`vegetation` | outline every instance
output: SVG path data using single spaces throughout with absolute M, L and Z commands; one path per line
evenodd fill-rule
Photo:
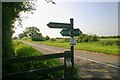
M 40 69 L 52 67 L 63 65 L 59 60 L 55 59 L 51 59 L 49 60 L 39 61 L 35 61 L 20 63 L 12 64 L 12 66 L 11 70 L 7 71 L 9 72 L 5 71 L 3 72 L 4 74 L 9 73 L 15 72 L 26 71 L 37 69 Z M 14 41 L 13 43 L 15 51 L 15 56 L 13 57 L 17 57 L 30 56 L 34 56 L 43 55 L 43 54 L 30 46 L 26 44 L 21 43 L 23 42 L 18 41 Z M 41 80 L 45 79 L 49 79 L 53 78 L 51 79 L 57 78 L 55 79 L 62 78 L 64 76 L 63 71 L 59 71 L 55 73 L 53 73 L 42 75 L 38 74 L 40 73 L 35 73 L 29 76 L 31 77 L 28 77 L 32 79 L 35 78 L 36 80 L 39 79 L 43 79 Z M 77 78 L 78 77 L 77 74 L 78 72 L 76 66 L 74 72 L 75 74 L 73 75 Z
M 115 54 L 113 55 L 119 54 L 118 45 L 119 47 L 120 43 L 118 39 L 119 38 L 107 38 L 109 39 L 105 38 L 107 39 L 100 38 L 99 41 L 89 42 L 82 42 L 78 43 L 75 45 L 75 49 L 84 50 L 90 51 L 103 53 L 108 54 Z M 56 39 L 56 41 L 47 41 L 37 42 L 37 43 L 50 45 L 51 46 L 55 46 L 65 48 L 70 48 L 70 43 L 68 42 L 63 42 L 63 39 Z
M 49 40 L 50 39 L 48 35 L 47 37 L 46 35 L 45 40 Z
M 79 43 L 84 42 L 90 42 L 99 41 L 99 37 L 96 35 L 95 34 L 93 35 L 81 34 L 82 35 L 78 36 L 76 41 Z
M 77 37 L 76 38 L 77 43 L 75 47 L 75 49 L 84 50 L 90 51 L 103 53 L 110 54 L 119 54 L 118 46 L 120 46 L 120 41 L 118 39 L 119 36 L 104 36 L 104 39 L 102 35 L 102 37 L 98 37 L 98 36 L 94 34 L 94 35 L 83 34 Z M 38 43 L 45 44 L 49 45 L 54 46 L 65 48 L 70 48 L 69 39 L 70 38 L 52 38 L 48 40 L 43 39 L 45 40 L 44 41 L 36 42 Z
M 23 10 L 25 12 L 29 11 L 28 12 L 32 10 L 34 10 L 33 5 L 35 5 L 28 2 L 2 2 L 2 58 L 20 57 L 25 56 L 30 56 L 41 55 L 41 53 L 29 46 L 20 42 L 13 42 L 13 46 L 12 43 L 12 35 L 14 32 L 13 30 L 14 26 L 15 25 L 13 25 L 15 21 L 19 21 L 19 25 L 21 25 L 22 18 L 21 20 L 20 15 L 20 14 Z M 56 60 L 47 60 L 43 62 L 32 62 L 24 63 L 10 64 L 6 66 L 1 66 L 3 67 L 2 72 L 2 74 L 3 76 L 8 73 L 15 72 L 24 71 L 33 69 L 42 68 L 50 67 L 62 64 Z M 33 79 L 33 77 L 37 79 L 41 79 L 52 78 L 61 77 L 63 76 L 63 72 L 56 72 L 58 73 L 48 74 L 47 74 L 43 76 L 39 75 L 39 73 L 37 74 L 30 75 L 30 79 L 32 77 Z M 51 2 L 54 4 L 56 3 L 51 0 L 49 1 L 50 0 L 46 0 L 44 1 Z M 27 35 L 25 35 L 21 34 L 20 37 L 27 36 Z M 40 36 L 41 36 L 41 34 L 37 32 L 37 35 Z M 34 40 L 36 40 L 36 38 L 31 38 Z M 14 39 L 17 39 L 17 37 L 14 37 Z M 47 40 L 50 38 L 46 37 Z M 33 35 L 28 35 L 30 36 L 31 36 Z M 15 54 L 14 52 L 15 50 Z M 76 76 L 76 73 L 75 74 Z
M 22 19 L 18 16 L 20 16 L 20 13 L 21 11 L 28 12 L 35 9 L 33 6 L 35 4 L 33 4 L 29 2 L 2 2 L 2 57 L 5 58 L 12 57 L 13 53 L 12 42 L 12 35 L 14 31 L 13 30 L 14 27 L 13 24 L 17 19 L 20 23 Z
M 51 39 L 49 37 L 50 36 L 47 36 L 43 37 L 41 32 L 40 34 L 40 30 L 36 27 L 32 27 L 34 26 L 30 27 L 26 27 L 24 31 L 22 31 L 24 32 L 19 34 L 19 39 L 29 38 L 30 40 L 35 41 L 42 41 L 49 40 L 50 39 L 52 42 L 52 40 L 55 41 L 55 39 Z
M 33 41 L 43 41 L 44 39 L 42 35 L 43 34 L 41 34 L 39 29 L 35 27 L 26 27 L 24 31 L 22 32 L 24 33 L 19 34 L 19 38 L 22 38 L 27 37 L 31 39 Z M 48 38 L 48 37 L 47 36 L 47 38 Z

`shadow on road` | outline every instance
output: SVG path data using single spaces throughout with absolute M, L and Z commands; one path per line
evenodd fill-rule
M 118 69 L 117 69 L 104 65 L 93 62 L 80 60 L 77 60 L 75 63 L 78 65 L 79 69 L 79 77 L 82 78 L 108 78 L 109 80 L 109 78 L 113 80 L 119 80 L 117 79 L 118 77 Z

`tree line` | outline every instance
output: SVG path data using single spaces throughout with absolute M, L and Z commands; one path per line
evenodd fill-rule
M 118 36 L 102 36 L 99 38 L 120 38 L 120 35 L 116 35 Z
M 29 39 L 31 39 L 33 41 L 43 41 L 48 40 L 53 42 L 54 41 L 61 40 L 62 39 L 61 43 L 62 42 L 69 42 L 69 38 L 57 38 L 59 37 L 55 38 L 51 38 L 48 36 L 44 36 L 46 37 L 42 36 L 42 32 L 41 34 L 40 31 L 37 27 L 31 26 L 33 27 L 26 27 L 24 31 L 18 35 L 19 39 L 26 39 L 24 40 Z M 95 35 L 97 34 L 90 35 L 92 34 L 87 34 L 81 33 L 81 35 L 76 37 L 76 41 L 79 43 L 84 42 L 92 42 L 99 41 L 101 37 L 102 38 L 119 38 L 120 36 L 120 35 L 114 36 L 100 36 L 102 37 Z M 17 39 L 17 37 L 12 38 L 15 39 Z
M 24 33 L 21 33 L 18 35 L 19 39 L 25 38 L 26 37 L 32 40 L 33 41 L 46 41 L 44 40 L 57 41 L 55 40 L 59 38 L 56 38 L 51 38 L 51 40 L 49 36 L 44 37 L 44 35 L 43 37 L 41 32 L 40 34 L 40 30 L 36 27 L 32 26 L 33 27 L 26 27 L 24 31 L 22 32 Z M 79 43 L 80 42 L 88 42 L 99 41 L 99 37 L 96 35 L 95 34 L 93 35 L 83 34 L 83 32 L 80 36 L 76 37 L 76 41 Z M 69 38 L 61 38 L 59 39 L 62 39 L 63 42 L 69 42 Z

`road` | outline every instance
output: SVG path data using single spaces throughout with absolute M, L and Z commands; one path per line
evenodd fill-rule
M 120 70 L 120 68 L 118 66 L 118 56 L 108 55 L 100 53 L 94 52 L 85 51 L 81 50 L 75 50 L 74 56 L 75 58 L 75 63 L 79 68 L 79 77 L 84 78 L 112 78 L 114 80 L 116 77 L 117 79 L 119 75 L 118 74 L 118 70 Z M 68 49 L 67 49 L 56 47 L 46 45 L 34 43 L 27 42 L 23 42 L 30 45 L 34 48 L 45 54 L 49 54 L 58 53 L 70 50 Z

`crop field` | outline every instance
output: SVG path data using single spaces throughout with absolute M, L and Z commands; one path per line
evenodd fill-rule
M 90 51 L 103 53 L 108 54 L 112 54 L 116 55 L 120 53 L 117 51 L 119 51 L 118 47 L 120 43 L 118 40 L 118 38 L 102 38 L 98 41 L 92 42 L 84 42 L 78 43 L 75 45 L 75 49 L 80 50 L 85 50 Z M 60 39 L 56 39 L 56 41 L 46 41 L 38 42 L 36 43 L 46 44 L 51 46 L 55 46 L 65 48 L 70 48 L 70 46 L 69 42 L 62 42 L 62 40 Z M 36 42 L 35 40 L 34 42 Z

